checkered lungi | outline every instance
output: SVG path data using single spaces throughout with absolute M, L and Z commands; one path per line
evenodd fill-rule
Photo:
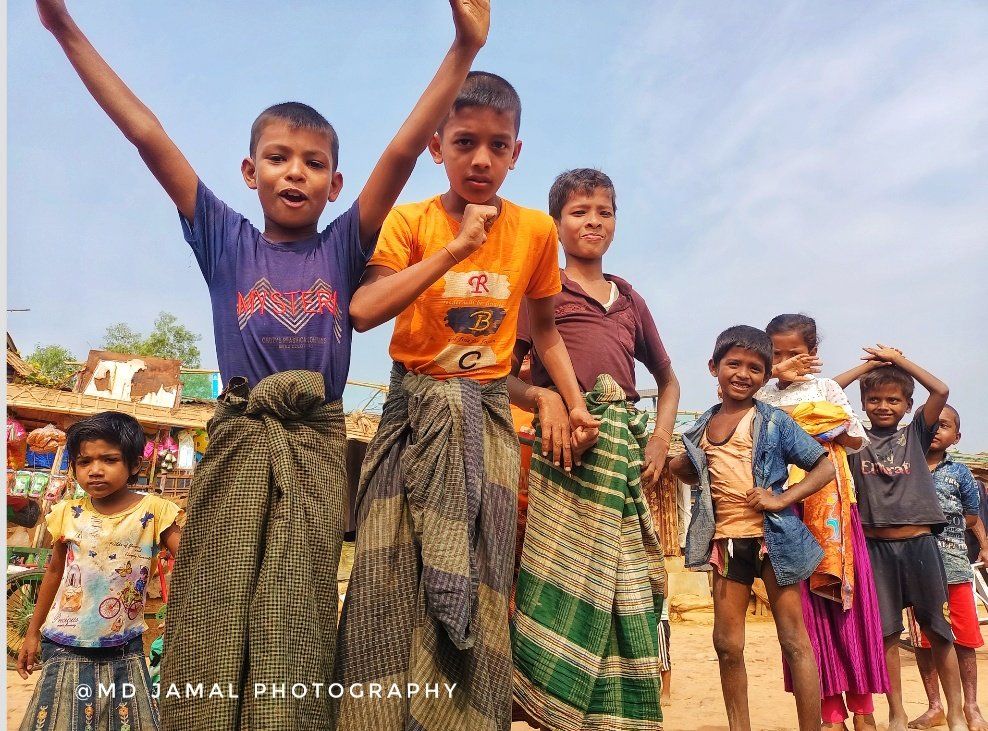
M 357 529 L 355 561 L 342 614 L 336 679 L 347 689 L 340 703 L 339 728 L 379 731 L 432 730 L 508 731 L 511 720 L 511 661 L 507 610 L 512 577 L 520 451 L 510 415 L 505 380 L 484 384 L 460 377 L 442 381 L 409 372 L 396 364 L 378 432 L 369 447 L 363 467 L 357 501 Z
M 337 572 L 345 521 L 345 424 L 340 401 L 324 404 L 324 376 L 310 371 L 289 371 L 268 376 L 250 390 L 242 379 L 235 379 L 220 399 L 209 426 L 209 446 L 195 473 L 189 496 L 188 515 L 173 575 L 165 634 L 160 699 L 164 731 L 328 729 L 333 726 L 331 702 L 325 690 L 316 698 L 314 683 L 330 684 L 336 646 Z M 277 698 L 271 690 L 255 697 L 255 683 L 270 684 L 304 684 L 309 690 L 301 699 L 288 692 Z M 188 697 L 186 683 L 205 686 L 201 697 Z M 181 697 L 168 697 L 170 686 L 176 684 Z

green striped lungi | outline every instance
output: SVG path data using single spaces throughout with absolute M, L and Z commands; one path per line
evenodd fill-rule
M 324 377 L 310 371 L 291 371 L 270 375 L 250 390 L 242 379 L 233 379 L 208 426 L 210 442 L 191 485 L 186 523 L 172 580 L 164 645 L 160 699 L 164 731 L 195 731 L 332 729 L 332 706 L 326 690 L 332 679 L 338 598 L 337 573 L 345 522 L 345 424 L 340 401 L 324 404 Z M 202 696 L 188 695 L 186 684 L 203 688 Z M 304 697 L 290 691 L 296 683 L 308 689 Z M 180 696 L 168 695 L 173 683 Z M 318 698 L 315 683 L 324 684 Z
M 378 731 L 509 731 L 511 715 L 511 666 L 508 608 L 512 577 L 520 457 L 504 379 L 484 384 L 461 378 L 439 380 L 406 371 L 396 363 L 379 428 L 365 456 L 357 499 L 357 529 L 355 559 L 341 619 L 336 679 L 345 689 L 340 703 L 339 728 Z
M 626 394 L 609 375 L 601 375 L 586 399 L 589 412 L 601 420 L 599 441 L 569 476 L 545 459 L 537 442 L 529 476 L 529 512 L 517 588 L 513 640 L 514 662 L 514 691 L 516 699 L 535 720 L 554 730 L 644 731 L 661 729 L 659 640 L 658 633 L 666 579 L 664 557 L 641 486 L 647 415 L 626 401 Z

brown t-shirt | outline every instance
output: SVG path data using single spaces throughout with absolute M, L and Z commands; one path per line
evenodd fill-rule
M 633 403 L 639 399 L 635 383 L 635 360 L 640 361 L 653 373 L 667 367 L 671 362 L 646 303 L 625 280 L 610 274 L 603 275 L 617 286 L 618 296 L 609 309 L 586 293 L 581 286 L 560 272 L 562 291 L 554 297 L 556 325 L 569 353 L 580 388 L 585 392 L 592 390 L 598 376 L 605 373 L 611 375 Z M 551 387 L 552 382 L 537 352 L 532 352 L 532 381 L 536 386 Z M 532 343 L 527 305 L 524 301 L 518 321 L 517 340 L 531 347 Z

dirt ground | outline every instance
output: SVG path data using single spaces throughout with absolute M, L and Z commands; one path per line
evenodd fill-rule
M 670 731 L 727 731 L 726 717 L 720 692 L 717 664 L 710 637 L 712 615 L 693 613 L 701 621 L 672 624 L 672 655 L 673 659 L 672 704 L 665 712 L 665 730 Z M 748 672 L 752 728 L 758 731 L 787 731 L 796 728 L 795 711 L 791 697 L 782 688 L 780 652 L 774 637 L 774 625 L 770 619 L 748 618 L 746 662 Z M 37 674 L 27 681 L 22 681 L 16 672 L 7 671 L 7 727 L 16 728 L 29 701 Z M 912 654 L 902 651 L 904 691 L 906 706 L 911 718 L 919 715 L 925 708 L 924 695 Z M 881 730 L 887 728 L 882 721 L 887 718 L 887 707 L 883 697 L 876 700 L 876 715 Z M 986 672 L 981 677 L 988 677 L 988 649 L 978 652 L 979 668 Z M 511 731 L 528 731 L 527 723 L 514 723 Z

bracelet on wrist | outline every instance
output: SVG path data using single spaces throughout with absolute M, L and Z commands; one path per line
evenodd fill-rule
M 461 260 L 456 257 L 448 247 L 448 245 L 443 247 L 443 248 L 446 252 L 453 260 L 456 264 L 462 263 L 461 262 Z

